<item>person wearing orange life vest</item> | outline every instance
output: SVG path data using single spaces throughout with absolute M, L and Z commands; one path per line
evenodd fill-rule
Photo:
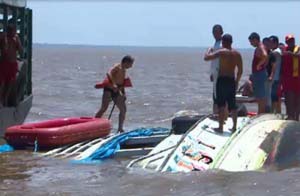
M 126 74 L 126 70 L 132 67 L 134 62 L 134 58 L 129 55 L 127 55 L 122 59 L 121 63 L 118 63 L 113 66 L 110 70 L 107 75 L 109 82 L 109 84 L 105 86 L 103 90 L 102 103 L 101 107 L 97 113 L 96 113 L 95 117 L 100 118 L 104 114 L 108 107 L 111 100 L 113 101 L 120 111 L 119 118 L 118 132 L 122 133 L 123 131 L 124 133 L 123 126 L 124 122 L 126 113 L 126 97 L 125 93 L 124 84 Z
M 293 35 L 288 35 L 285 37 L 285 41 L 287 45 L 282 55 L 282 78 L 281 82 L 282 82 L 283 91 L 285 98 L 286 109 L 287 115 L 287 119 L 291 120 L 295 120 L 299 121 L 300 105 L 300 52 L 300 48 L 295 43 L 295 39 Z

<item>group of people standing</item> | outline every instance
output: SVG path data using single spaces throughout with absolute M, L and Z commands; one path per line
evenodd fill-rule
M 299 121 L 300 107 L 300 52 L 299 47 L 295 43 L 295 37 L 292 35 L 287 35 L 285 38 L 285 44 L 279 42 L 278 37 L 274 35 L 263 39 L 262 50 L 266 51 L 267 55 L 264 66 L 264 69 L 267 74 L 266 80 L 265 91 L 265 99 L 261 99 L 260 112 L 261 113 L 271 112 L 276 113 L 281 113 L 281 98 L 284 97 L 286 108 L 287 119 Z M 254 90 L 260 84 L 253 84 Z M 255 81 L 255 78 L 252 80 Z
M 275 35 L 265 38 L 261 41 L 259 34 L 254 32 L 249 35 L 248 39 L 250 43 L 255 49 L 252 64 L 252 73 L 249 79 L 253 89 L 253 94 L 258 106 L 258 114 L 270 112 L 275 113 L 281 113 L 281 97 L 285 97 L 287 119 L 292 120 L 299 120 L 300 106 L 300 49 L 295 43 L 295 38 L 292 34 L 285 37 L 285 44 L 279 42 L 279 38 Z M 219 127 L 214 130 L 222 134 L 224 121 L 227 117 L 229 110 L 232 114 L 233 122 L 232 132 L 236 130 L 237 113 L 236 108 L 236 101 L 235 99 L 237 88 L 243 72 L 243 64 L 241 54 L 231 46 L 233 41 L 230 34 L 223 34 L 223 27 L 218 24 L 213 26 L 213 35 L 215 39 L 214 47 L 208 49 L 204 56 L 204 60 L 211 60 L 211 73 L 210 78 L 213 83 L 213 91 L 214 113 L 218 113 Z
M 291 34 L 285 37 L 285 44 L 280 44 L 277 36 L 273 35 L 269 37 L 265 38 L 261 41 L 259 34 L 253 31 L 248 38 L 250 43 L 255 49 L 252 64 L 252 73 L 249 79 L 249 83 L 253 89 L 253 94 L 258 106 L 258 114 L 269 112 L 276 113 L 281 113 L 281 97 L 284 96 L 285 100 L 287 115 L 287 119 L 292 120 L 299 120 L 300 106 L 300 51 L 299 47 L 295 45 L 295 38 Z M 213 83 L 213 91 L 214 113 L 218 113 L 219 128 L 214 128 L 216 132 L 222 133 L 224 122 L 230 110 L 233 121 L 232 133 L 236 131 L 237 123 L 237 117 L 236 94 L 243 71 L 243 63 L 241 53 L 232 47 L 233 39 L 231 34 L 223 34 L 223 27 L 218 24 L 213 26 L 212 32 L 215 39 L 215 43 L 213 47 L 208 49 L 204 57 L 205 61 L 211 60 L 211 72 L 210 79 Z M 101 117 L 107 109 L 110 101 L 112 100 L 120 110 L 118 132 L 123 132 L 123 125 L 125 118 L 126 110 L 124 85 L 124 81 L 127 69 L 131 68 L 134 62 L 134 58 L 130 56 L 125 56 L 120 63 L 114 65 L 107 74 L 110 84 L 104 88 L 101 107 L 95 117 Z

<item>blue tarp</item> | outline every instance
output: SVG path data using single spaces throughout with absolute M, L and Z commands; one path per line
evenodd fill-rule
M 7 144 L 3 144 L 5 145 L 0 145 L 0 153 L 9 152 L 13 151 L 15 149 L 13 147 Z
M 106 143 L 99 148 L 92 154 L 88 157 L 84 159 L 80 160 L 72 161 L 74 163 L 98 163 L 102 161 L 104 159 L 111 157 L 120 149 L 120 145 L 124 143 L 129 139 L 135 137 L 145 136 L 149 136 L 154 135 L 160 133 L 168 133 L 170 129 L 164 128 L 159 127 L 157 128 L 140 128 L 114 136 Z

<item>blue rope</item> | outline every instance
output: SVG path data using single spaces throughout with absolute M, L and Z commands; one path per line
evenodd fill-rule
M 14 148 L 11 146 L 7 144 L 3 144 L 5 145 L 1 145 L 0 148 L 0 155 L 2 153 L 14 151 Z
M 120 149 L 120 145 L 124 143 L 129 139 L 134 137 L 145 136 L 149 136 L 158 134 L 163 133 L 168 133 L 170 129 L 164 128 L 159 127 L 157 128 L 141 128 L 137 129 L 117 135 L 112 139 L 108 142 L 101 146 L 92 154 L 88 157 L 84 159 L 72 161 L 74 163 L 99 163 L 104 159 L 111 157 Z

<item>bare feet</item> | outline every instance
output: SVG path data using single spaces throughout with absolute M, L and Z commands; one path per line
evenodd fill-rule
M 124 133 L 125 132 L 122 128 L 120 131 L 119 129 L 117 133 Z
M 222 134 L 223 132 L 223 130 L 219 128 L 213 128 L 213 130 L 217 133 L 218 133 Z
M 233 133 L 237 132 L 236 131 L 236 128 L 232 128 L 229 130 Z

